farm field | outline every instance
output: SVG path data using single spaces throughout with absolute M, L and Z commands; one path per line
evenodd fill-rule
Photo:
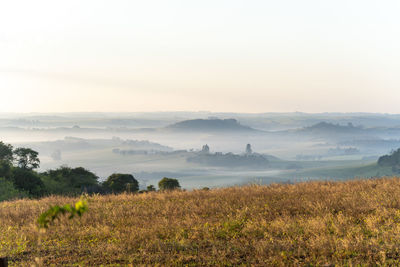
M 0 203 L 0 257 L 9 257 L 11 267 L 35 264 L 35 258 L 46 266 L 57 265 L 111 266 L 144 265 L 234 266 L 241 265 L 270 266 L 320 266 L 324 265 L 349 266 L 360 264 L 400 265 L 400 178 L 382 178 L 341 182 L 309 182 L 294 184 L 274 184 L 266 186 L 256 185 L 221 189 L 93 196 L 87 198 L 89 209 L 81 219 L 68 220 L 64 218 L 54 224 L 44 233 L 39 233 L 36 224 L 37 217 L 51 205 L 73 203 L 79 199 L 56 196 L 35 200 L 18 200 Z

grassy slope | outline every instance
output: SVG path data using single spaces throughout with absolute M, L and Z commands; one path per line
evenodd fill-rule
M 58 222 L 42 235 L 42 242 L 39 247 L 37 242 L 39 235 L 34 223 L 38 215 L 51 204 L 72 203 L 77 199 L 58 197 L 51 197 L 38 200 L 23 200 L 0 203 L 0 256 L 10 256 L 13 265 L 25 265 L 33 262 L 35 257 L 40 256 L 46 266 L 51 264 L 112 265 L 140 264 L 181 265 L 256 265 L 260 266 L 307 265 L 374 263 L 400 265 L 400 180 L 396 178 L 341 182 L 314 182 L 286 185 L 236 187 L 206 191 L 202 191 L 99 196 L 89 197 L 89 212 L 80 220 Z
M 366 178 L 377 177 L 390 176 L 395 175 L 393 172 L 391 167 L 382 167 L 374 163 L 358 165 L 358 164 L 351 166 L 337 166 L 333 167 L 311 168 L 295 172 L 286 173 L 280 176 L 287 178 L 294 178 L 298 177 L 307 178 L 315 178 L 324 177 L 324 179 L 332 178 L 333 179 L 344 179 L 359 178 L 361 177 Z

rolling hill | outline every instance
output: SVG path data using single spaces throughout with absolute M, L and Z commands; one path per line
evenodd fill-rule
M 234 132 L 257 132 L 258 130 L 252 128 L 247 126 L 242 125 L 235 119 L 195 119 L 193 120 L 187 120 L 183 121 L 167 126 L 166 129 L 178 131 L 185 131 L 208 132 L 223 132 L 227 131 Z

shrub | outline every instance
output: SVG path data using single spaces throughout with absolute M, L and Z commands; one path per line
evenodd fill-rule
M 20 191 L 16 189 L 13 183 L 3 178 L 0 178 L 0 201 L 10 200 L 13 199 L 26 197 L 28 195 L 24 192 Z
M 147 191 L 150 191 L 148 192 L 152 191 L 156 191 L 156 187 L 155 189 L 154 185 L 151 185 L 147 186 Z

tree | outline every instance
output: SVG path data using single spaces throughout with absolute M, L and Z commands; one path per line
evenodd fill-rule
M 43 183 L 38 174 L 31 170 L 19 168 L 13 168 L 12 170 L 11 179 L 15 186 L 18 190 L 22 190 L 27 192 L 32 196 L 39 196 L 43 195 L 44 192 L 45 194 L 45 188 Z
M 9 180 L 11 175 L 11 167 L 12 167 L 11 163 L 10 163 L 6 161 L 1 161 L 0 159 L 0 177 L 2 177 Z
M 180 187 L 180 185 L 177 179 L 164 177 L 163 179 L 159 181 L 158 185 L 161 191 L 166 190 L 172 190 L 179 189 Z
M 105 187 L 115 193 L 118 193 L 126 191 L 127 192 L 137 192 L 139 189 L 139 184 L 137 180 L 130 174 L 125 174 L 115 173 L 110 176 L 107 179 L 103 184 Z
M 38 157 L 39 153 L 29 148 L 18 148 L 14 150 L 14 155 L 15 153 L 17 163 L 20 168 L 28 170 L 32 170 L 38 168 L 40 165 L 40 161 Z
M 98 186 L 98 177 L 93 173 L 89 171 L 82 167 L 72 168 L 66 166 L 62 166 L 55 170 L 49 170 L 46 172 L 42 173 L 42 179 L 49 193 L 56 194 L 71 194 L 80 193 L 88 189 L 92 190 Z
M 393 166 L 400 165 L 400 149 L 396 149 L 398 150 L 393 151 L 388 155 L 381 156 L 378 160 L 378 165 L 383 166 Z
M 0 141 L 0 161 L 5 161 L 3 162 L 11 163 L 13 160 L 13 149 L 12 145 L 8 144 L 6 144 Z

